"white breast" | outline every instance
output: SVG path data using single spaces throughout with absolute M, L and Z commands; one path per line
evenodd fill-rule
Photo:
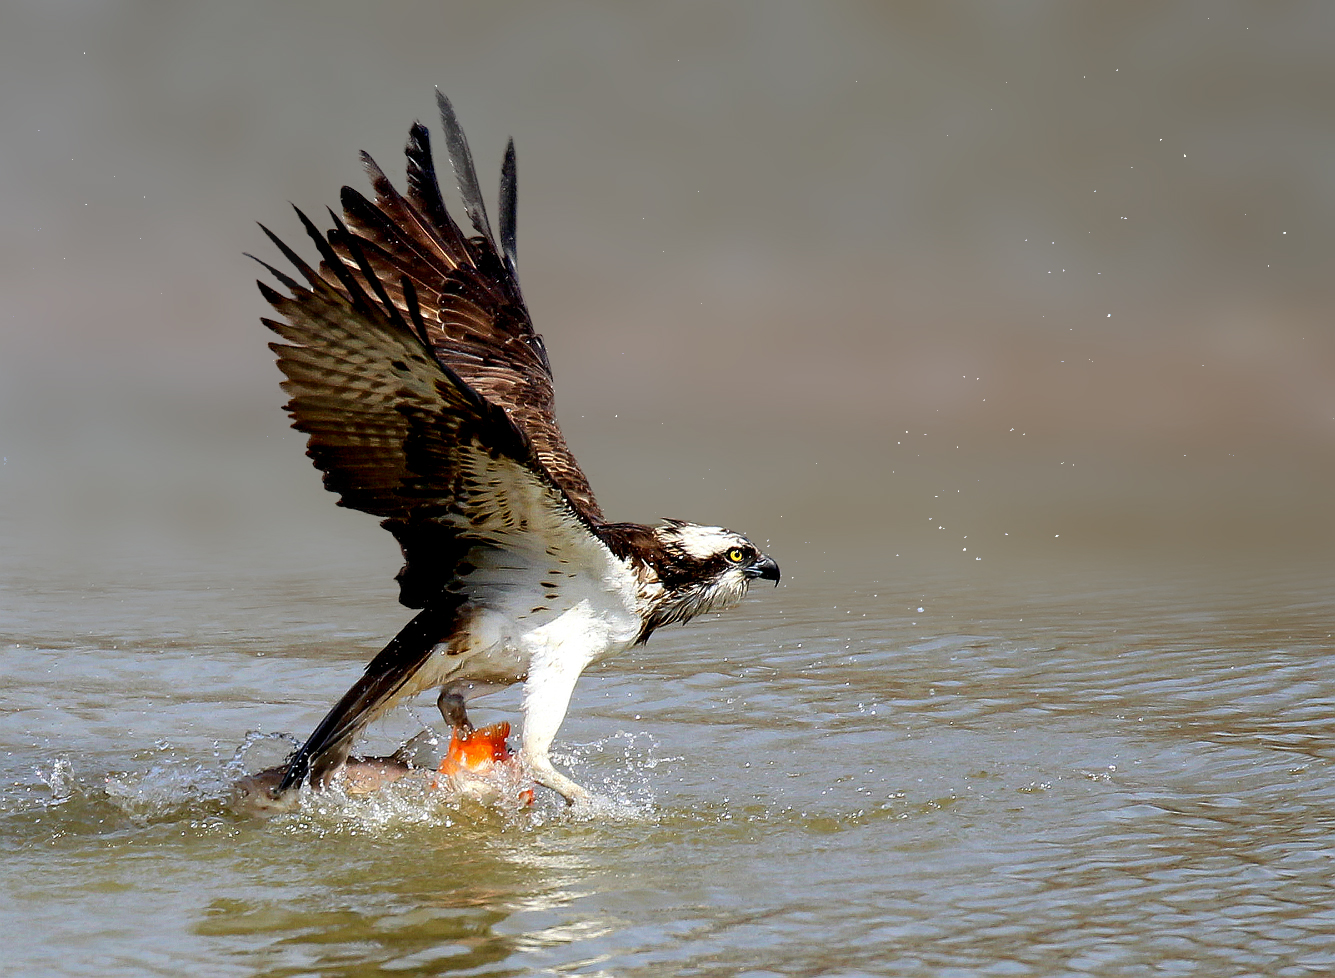
M 477 547 L 466 559 L 476 568 L 458 582 L 469 599 L 466 624 L 450 641 L 441 644 L 415 684 L 420 690 L 464 680 L 509 684 L 526 678 L 536 661 L 560 660 L 563 668 L 581 671 L 591 662 L 627 648 L 637 637 L 643 622 L 637 608 L 636 580 L 629 567 L 599 544 L 591 559 L 571 560 L 566 553 L 558 556 Z

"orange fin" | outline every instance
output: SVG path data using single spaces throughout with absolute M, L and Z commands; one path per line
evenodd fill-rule
M 507 743 L 510 727 L 508 722 L 500 722 L 483 728 L 466 731 L 458 729 L 453 730 L 447 752 L 438 769 L 439 774 L 452 779 L 455 786 L 468 785 L 473 792 L 482 791 L 477 797 L 503 798 L 507 795 L 506 783 L 513 789 L 513 780 L 522 776 L 518 762 Z M 522 808 L 534 804 L 534 789 L 528 786 L 510 797 Z
M 452 731 L 450 743 L 446 754 L 439 767 L 439 773 L 449 775 L 466 771 L 481 773 L 489 771 L 498 763 L 507 761 L 513 756 L 507 743 L 510 727 L 509 722 L 500 722 L 483 728 L 466 731 L 456 729 Z

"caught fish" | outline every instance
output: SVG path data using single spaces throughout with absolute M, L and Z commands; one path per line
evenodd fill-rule
M 510 749 L 507 740 L 511 724 L 503 721 L 480 729 L 453 728 L 448 749 L 438 768 L 438 774 L 449 781 L 456 790 L 484 802 L 493 803 L 505 800 L 508 792 L 518 805 L 526 807 L 533 804 L 534 792 L 531 780 Z
M 528 807 L 534 800 L 532 781 L 507 744 L 510 726 L 507 721 L 476 729 L 454 728 L 446 753 L 429 782 L 431 788 L 449 791 L 484 803 L 515 807 Z M 418 737 L 387 757 L 350 757 L 340 775 L 339 786 L 345 794 L 355 797 L 366 796 L 408 776 L 430 770 L 409 762 L 418 747 Z M 286 764 L 240 779 L 233 788 L 233 806 L 250 814 L 271 814 L 296 809 L 298 802 L 296 793 L 277 794 L 277 790 L 286 772 Z

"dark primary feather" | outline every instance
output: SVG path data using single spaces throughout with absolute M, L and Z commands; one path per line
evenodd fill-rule
M 463 237 L 449 215 L 442 198 L 430 146 L 430 131 L 418 121 L 411 126 L 409 140 L 405 150 L 409 202 L 427 219 L 426 227 L 446 230 L 459 258 L 457 265 L 468 259 Z M 382 173 L 378 177 L 384 185 L 375 187 L 378 194 L 393 193 L 393 189 Z M 364 161 L 370 161 L 369 155 L 363 154 Z
M 492 235 L 485 207 L 468 143 L 449 99 L 437 89 L 437 100 L 448 151 L 456 178 L 457 185 L 470 221 L 479 234 L 490 240 Z
M 509 140 L 502 167 L 500 187 L 498 197 L 501 245 L 510 275 L 517 281 L 517 181 L 515 152 L 513 140 Z

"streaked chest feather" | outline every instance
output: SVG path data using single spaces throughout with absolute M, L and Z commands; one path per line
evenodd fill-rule
M 584 665 L 630 646 L 641 628 L 636 581 L 628 567 L 611 557 L 592 569 L 547 555 L 536 556 L 482 548 L 469 555 L 470 572 L 459 577 L 452 588 L 469 597 L 469 609 L 461 629 L 440 646 L 433 671 L 437 677 L 480 678 L 501 682 L 521 680 L 538 657 L 556 656 Z

